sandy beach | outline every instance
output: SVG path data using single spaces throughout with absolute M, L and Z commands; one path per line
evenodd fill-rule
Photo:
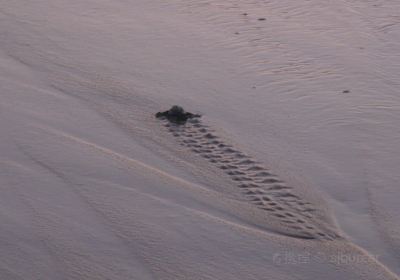
M 0 11 L 0 279 L 58 280 L 187 279 L 234 280 L 291 279 L 399 279 L 400 271 L 400 125 L 400 1 L 236 0 L 40 0 L 36 1 L 16 0 L 1 3 Z M 155 117 L 156 112 L 168 110 L 176 103 L 199 117 L 178 125 Z

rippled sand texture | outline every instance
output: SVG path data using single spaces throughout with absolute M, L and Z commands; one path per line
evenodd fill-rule
M 400 247 L 399 182 L 400 151 L 399 46 L 399 3 L 395 1 L 291 1 L 115 0 L 2 1 L 0 9 L 0 279 L 114 279 L 211 279 L 328 279 L 398 279 Z M 155 118 L 154 114 L 175 104 L 202 116 L 199 120 L 176 126 Z

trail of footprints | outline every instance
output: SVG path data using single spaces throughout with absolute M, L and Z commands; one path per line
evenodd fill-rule
M 237 150 L 229 144 L 225 143 L 208 128 L 197 119 L 192 119 L 183 125 L 177 125 L 171 124 L 165 121 L 165 125 L 172 134 L 178 139 L 179 143 L 207 160 L 211 163 L 224 171 L 236 184 L 243 194 L 250 202 L 260 209 L 267 211 L 289 227 L 288 228 L 297 233 L 295 237 L 307 239 L 332 240 L 336 238 L 336 234 L 326 231 L 320 227 L 318 222 L 315 222 L 314 213 L 316 210 L 311 203 L 305 201 L 291 191 L 292 188 L 286 184 L 261 164 L 249 156 Z

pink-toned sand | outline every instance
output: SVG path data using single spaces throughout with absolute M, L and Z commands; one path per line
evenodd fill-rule
M 241 0 L 33 0 L 2 1 L 0 10 L 0 279 L 82 280 L 105 279 L 172 279 L 253 280 L 270 279 L 399 279 L 400 247 L 399 183 L 400 179 L 400 56 L 400 5 L 399 1 Z M 189 111 L 204 115 L 199 122 L 175 127 L 153 117 L 155 112 L 168 109 L 172 104 L 179 104 Z

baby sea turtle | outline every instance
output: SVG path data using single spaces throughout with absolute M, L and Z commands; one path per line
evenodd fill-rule
M 197 118 L 201 117 L 200 115 L 191 113 L 189 112 L 185 112 L 183 108 L 179 106 L 175 105 L 170 108 L 172 109 L 163 112 L 159 112 L 155 114 L 155 117 L 158 118 L 162 119 L 166 119 L 171 122 L 177 124 L 182 124 L 186 123 L 187 120 L 193 118 Z

